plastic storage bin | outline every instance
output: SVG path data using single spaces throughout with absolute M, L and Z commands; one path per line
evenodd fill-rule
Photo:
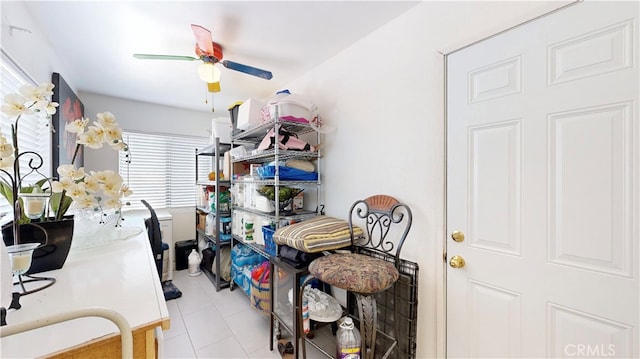
M 304 123 L 309 123 L 311 119 L 311 110 L 303 106 L 303 105 L 291 102 L 282 102 L 270 105 L 268 109 L 270 119 L 275 119 L 276 110 L 275 107 L 278 106 L 278 113 L 280 120 L 284 121 Z
M 230 118 L 232 127 L 232 134 L 235 134 L 239 132 L 237 126 L 238 114 L 239 108 L 243 101 L 239 101 L 232 104 L 228 107 L 228 110 L 230 114 Z
M 227 144 L 231 142 L 231 138 L 232 124 L 230 120 L 225 118 L 213 118 L 212 121 L 212 130 L 211 143 L 214 143 L 214 139 L 217 137 L 219 138 L 219 142 L 222 143 Z
M 312 113 L 315 106 L 311 103 L 303 96 L 296 94 L 291 94 L 287 89 L 279 92 L 274 96 L 266 101 L 266 105 L 262 114 L 262 122 L 265 122 L 269 120 L 275 120 L 276 110 L 276 106 L 280 120 L 284 121 L 304 123 L 309 123 L 312 119 Z
M 314 181 L 318 179 L 318 172 L 308 172 L 294 168 L 290 167 L 283 166 L 279 166 L 279 180 L 291 180 L 310 181 Z M 273 179 L 275 176 L 275 166 L 262 166 L 255 169 L 260 179 Z
M 180 241 L 175 244 L 175 252 L 176 270 L 183 270 L 188 268 L 188 256 L 191 252 L 192 248 L 198 250 L 197 240 L 193 239 L 193 240 Z
M 252 128 L 260 124 L 260 115 L 263 103 L 256 99 L 250 98 L 243 102 L 240 106 L 238 112 L 237 125 L 237 129 L 242 130 L 247 130 Z
M 273 239 L 273 237 L 275 230 L 271 226 L 267 225 L 266 226 L 262 226 L 262 230 L 264 239 L 265 247 L 265 251 L 269 254 L 273 256 L 277 255 L 277 248 L 275 243 Z
M 230 217 L 221 217 L 220 220 L 221 233 L 219 233 L 219 239 L 222 241 L 227 241 L 231 240 L 232 234 L 232 218 Z

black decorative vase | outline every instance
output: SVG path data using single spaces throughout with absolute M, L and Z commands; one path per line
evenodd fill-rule
M 65 262 L 70 250 L 74 227 L 74 220 L 73 216 L 66 216 L 61 221 L 50 220 L 48 221 L 32 220 L 32 223 L 20 225 L 20 239 L 21 243 L 43 243 L 43 245 L 34 250 L 30 270 L 25 274 L 33 274 L 62 268 Z M 2 227 L 2 234 L 6 246 L 13 246 L 13 236 L 12 221 Z M 46 237 L 41 228 L 42 228 L 47 232 Z

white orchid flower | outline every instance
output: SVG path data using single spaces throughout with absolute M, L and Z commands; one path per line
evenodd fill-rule
M 24 104 L 28 101 L 21 95 L 17 94 L 9 94 L 4 97 L 4 103 L 1 108 L 2 112 L 9 116 L 19 116 L 25 114 L 32 114 L 33 112 Z
M 111 197 L 107 198 L 102 202 L 103 208 L 108 209 L 118 209 L 122 207 L 122 203 L 118 197 L 117 196 L 115 197 Z
M 75 181 L 80 180 L 86 176 L 86 174 L 84 170 L 84 166 L 76 169 L 74 165 L 68 164 L 66 165 L 60 165 L 57 170 L 58 173 L 61 177 L 65 178 L 69 178 Z
M 65 129 L 65 131 L 79 134 L 84 132 L 86 127 L 89 122 L 89 118 L 80 118 L 66 124 Z
M 59 105 L 59 104 L 55 102 L 51 102 L 47 100 L 41 100 L 37 102 L 36 107 L 37 107 L 44 113 L 48 116 L 55 114 Z
M 106 196 L 111 197 L 118 197 L 120 193 L 121 185 L 122 184 L 115 181 L 109 181 L 101 184 L 101 189 Z
M 53 93 L 48 93 L 46 87 L 25 85 L 20 88 L 20 94 L 26 98 L 28 102 L 37 102 L 43 100 L 47 100 L 47 97 Z
M 105 188 L 103 184 L 102 192 L 105 197 L 108 198 L 116 197 L 117 198 L 119 194 L 119 188 Z
M 102 143 L 106 142 L 105 129 L 100 126 L 89 126 L 87 132 L 92 132 L 95 137 L 99 138 Z
M 97 179 L 93 176 L 90 175 L 85 177 L 83 181 L 85 185 L 85 190 L 90 193 L 96 193 L 100 191 L 101 187 Z
M 112 127 L 118 127 L 118 123 L 116 122 L 115 117 L 112 113 L 108 112 L 102 112 L 104 113 L 99 113 L 97 114 L 98 122 L 103 128 Z
M 92 172 L 91 171 L 91 175 L 95 177 L 99 183 L 103 184 L 106 183 L 115 183 L 119 186 L 122 182 L 122 177 L 117 173 L 111 170 L 102 170 L 104 171 Z
M 85 209 L 94 208 L 98 207 L 98 202 L 93 196 L 89 195 L 85 195 L 76 199 L 74 199 L 74 201 L 76 208 Z
M 69 189 L 67 191 L 67 195 L 73 199 L 75 201 L 76 199 L 80 199 L 86 196 L 87 196 L 87 192 L 85 188 L 83 181 L 78 183 L 74 183 L 74 185 L 71 185 Z
M 78 135 L 77 143 L 82 144 L 90 148 L 97 149 L 102 148 L 103 144 L 103 137 L 94 131 L 89 130 L 85 132 Z
M 53 90 L 55 87 L 56 86 L 52 83 L 44 83 L 39 86 L 40 91 L 42 92 L 45 97 L 48 97 L 53 95 Z
M 121 142 L 122 138 L 122 130 L 118 127 L 110 126 L 112 127 L 105 127 L 104 130 L 104 137 L 106 142 L 110 144 L 116 143 L 117 142 Z
M 127 145 L 121 140 L 116 140 L 114 141 L 109 143 L 112 149 L 119 151 L 127 151 L 128 149 Z
M 13 168 L 14 160 L 14 156 L 12 155 L 8 156 L 1 156 L 0 159 L 0 169 L 9 169 Z
M 55 114 L 58 104 L 54 102 L 51 102 L 45 99 L 43 100 L 39 100 L 33 103 L 30 108 L 34 113 L 40 116 L 45 117 Z
M 12 155 L 14 150 L 14 149 L 11 143 L 9 143 L 9 142 L 5 136 L 0 135 L 0 157 L 8 157 Z
M 37 87 L 30 85 L 24 85 L 20 87 L 19 92 L 26 100 L 30 102 L 34 102 L 39 100 L 42 98 L 41 93 L 41 92 Z
M 60 165 L 57 169 L 57 173 L 62 177 L 71 177 L 71 174 L 74 170 L 75 172 L 75 166 L 70 164 L 65 164 L 67 165 Z
M 68 178 L 61 178 L 60 181 L 53 181 L 51 182 L 52 192 L 55 193 L 59 193 L 64 191 L 68 191 L 70 189 L 75 185 L 75 181 L 74 181 L 70 178 L 66 177 Z
M 133 194 L 133 190 L 132 192 L 127 184 L 122 184 L 121 188 L 120 189 L 120 197 L 127 197 Z

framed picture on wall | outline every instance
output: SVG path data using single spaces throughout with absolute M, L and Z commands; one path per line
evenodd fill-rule
M 60 105 L 52 118 L 52 123 L 55 129 L 52 143 L 53 147 L 52 154 L 53 176 L 57 177 L 57 167 L 64 164 L 71 164 L 76 148 L 76 134 L 65 130 L 67 124 L 76 120 L 84 117 L 84 105 L 59 73 L 52 73 L 52 82 L 54 87 L 52 100 Z M 84 154 L 84 146 L 80 146 L 73 165 L 78 168 L 83 166 Z

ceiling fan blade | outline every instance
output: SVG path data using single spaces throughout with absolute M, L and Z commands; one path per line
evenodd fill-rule
M 209 56 L 213 56 L 214 52 L 211 32 L 207 29 L 199 25 L 191 24 L 191 27 L 197 42 L 198 47 Z
M 231 61 L 225 60 L 221 61 L 222 65 L 227 68 L 233 70 L 241 72 L 258 77 L 269 80 L 273 77 L 271 72 L 269 71 L 250 66 L 237 63 Z
M 144 54 L 133 54 L 133 57 L 139 59 L 163 60 L 183 60 L 192 61 L 199 60 L 201 59 L 189 56 L 171 55 L 164 55 Z

